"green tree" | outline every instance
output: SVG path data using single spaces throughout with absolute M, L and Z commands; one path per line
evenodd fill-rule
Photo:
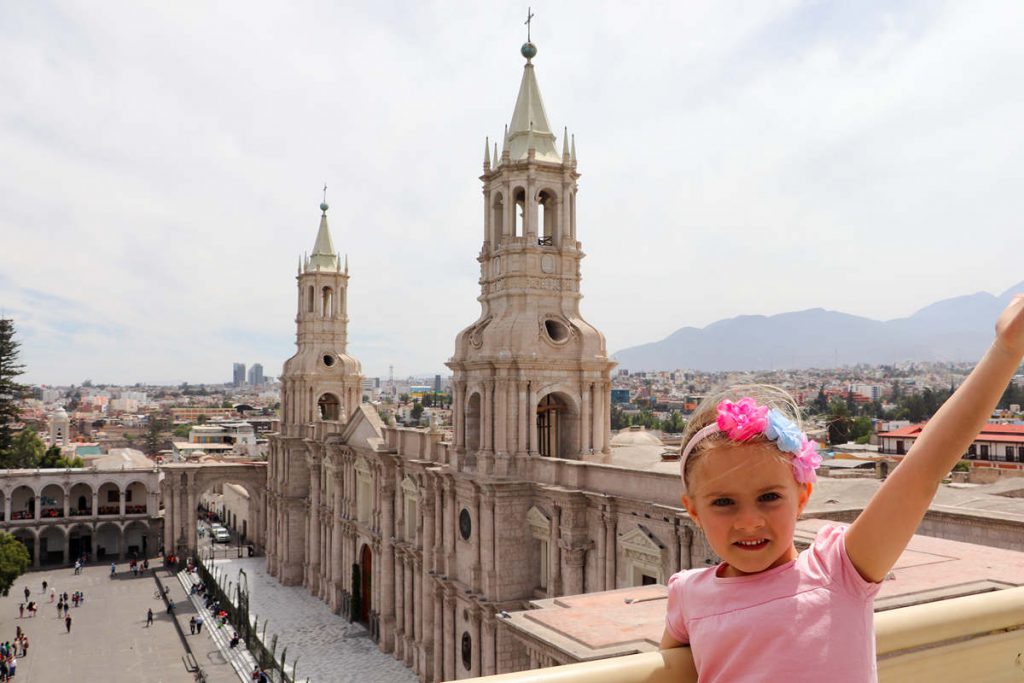
M 401 393 L 398 398 L 400 404 L 404 404 L 408 402 L 410 397 L 408 393 Z
M 45 444 L 34 430 L 29 427 L 15 434 L 11 443 L 11 447 L 0 456 L 0 467 L 11 469 L 26 469 L 38 467 L 46 450 Z
M 413 404 L 413 405 L 410 411 L 410 416 L 414 422 L 419 422 L 424 410 L 424 406 L 417 399 Z
M 151 416 L 147 425 L 147 430 L 144 436 L 144 440 L 145 452 L 150 455 L 154 455 L 158 453 L 162 444 L 162 433 L 167 427 L 167 423 L 164 421 Z
M 202 414 L 197 417 L 196 423 L 201 425 L 206 423 L 210 419 L 204 414 Z
M 830 444 L 841 444 L 849 441 L 852 422 L 849 410 L 845 401 L 836 399 L 831 402 L 827 425 Z
M 191 428 L 191 424 L 183 424 L 175 426 L 173 431 L 174 437 L 181 438 L 188 438 Z
M 824 385 L 821 385 L 818 393 L 812 404 L 813 413 L 820 415 L 826 415 L 829 411 L 829 402 L 824 390 Z
M 29 568 L 31 561 L 27 548 L 11 534 L 5 532 L 0 534 L 0 593 L 6 597 L 17 578 Z
M 11 424 L 19 420 L 19 410 L 17 402 L 26 390 L 25 386 L 17 382 L 17 378 L 23 374 L 24 366 L 18 362 L 20 343 L 14 339 L 14 325 L 12 320 L 0 317 L 0 457 L 12 446 Z
M 52 445 L 45 450 L 39 462 L 38 467 L 45 469 L 52 469 L 61 467 L 61 462 L 63 459 L 60 447 L 56 445 Z

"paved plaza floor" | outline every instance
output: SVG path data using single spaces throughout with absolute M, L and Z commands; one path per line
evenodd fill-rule
M 300 586 L 283 586 L 266 572 L 266 558 L 217 559 L 213 562 L 224 574 L 226 580 L 238 582 L 238 568 L 245 568 L 250 594 L 250 612 L 259 617 L 259 632 L 263 631 L 263 623 L 268 619 L 267 641 L 273 633 L 278 635 L 278 653 L 287 645 L 287 663 L 290 667 L 295 655 L 299 656 L 297 672 L 299 682 L 308 679 L 313 683 L 414 683 L 417 679 L 413 672 L 389 654 L 380 652 L 376 643 L 371 640 L 365 628 L 332 613 L 329 607 Z
M 193 683 L 194 675 L 186 671 L 182 658 L 186 653 L 171 618 L 167 613 L 151 573 L 133 578 L 125 565 L 120 565 L 118 577 L 110 578 L 110 566 L 89 566 L 78 576 L 69 567 L 31 572 L 18 578 L 8 596 L 0 598 L 0 640 L 14 642 L 17 626 L 21 627 L 30 640 L 27 656 L 18 660 L 16 680 L 47 682 L 78 681 L 102 681 L 106 683 Z M 57 617 L 57 599 L 52 604 L 42 589 L 43 579 L 60 593 L 82 591 L 85 597 L 84 604 L 69 609 L 72 622 L 70 633 L 66 630 L 63 615 Z M 40 605 L 36 617 L 19 617 L 19 604 L 23 602 L 26 586 L 32 591 L 29 599 Z M 154 625 L 146 627 L 146 608 L 154 609 Z

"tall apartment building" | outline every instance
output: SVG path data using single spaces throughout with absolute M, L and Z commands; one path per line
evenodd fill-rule
M 263 385 L 264 381 L 263 370 L 263 366 L 259 363 L 255 363 L 250 368 L 248 372 L 248 382 L 250 385 L 255 387 Z
M 246 375 L 246 367 L 244 363 L 234 363 L 233 368 L 233 386 L 238 387 L 245 385 Z

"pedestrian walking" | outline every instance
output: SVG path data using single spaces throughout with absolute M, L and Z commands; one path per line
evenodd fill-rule
M 154 619 L 153 611 L 150 607 L 147 611 L 147 616 L 146 627 L 152 626 Z
M 66 633 L 70 633 L 72 623 L 72 619 L 70 616 L 66 616 L 65 619 Z
M 189 623 L 190 633 L 193 635 L 197 634 L 196 633 L 196 619 L 193 615 L 192 619 L 191 617 Z
M 22 649 L 21 656 L 26 658 L 29 645 L 29 640 L 27 636 L 23 636 L 22 643 Z
M 19 618 L 23 618 L 24 616 L 25 607 L 25 603 L 20 603 L 19 606 Z
M 204 622 L 204 619 L 202 615 L 198 615 L 195 619 L 196 623 L 196 633 L 200 633 Z
M 44 595 L 46 591 L 48 584 L 47 580 L 43 580 L 42 583 L 42 588 Z
M 54 602 L 55 596 L 55 589 L 51 588 L 50 591 L 49 598 L 49 602 Z
M 64 615 L 67 616 L 69 611 L 70 606 L 68 602 L 64 602 Z
M 31 593 L 30 589 L 26 586 L 24 590 L 25 600 L 28 601 Z
M 69 597 L 67 592 L 66 591 L 62 594 L 63 602 L 67 603 L 69 601 Z
M 114 577 L 116 573 L 116 563 L 112 562 L 110 572 L 110 577 Z
M 58 602 L 57 605 L 58 618 L 60 618 L 61 614 L 63 610 L 63 602 Z

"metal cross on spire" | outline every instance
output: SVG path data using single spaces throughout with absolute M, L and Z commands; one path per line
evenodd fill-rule
M 323 200 L 325 204 L 326 202 L 326 197 L 327 185 L 325 182 L 323 189 L 324 196 Z
M 528 38 L 527 43 L 531 42 L 531 25 L 532 19 L 535 15 L 532 12 L 530 7 L 528 7 L 528 15 L 527 19 L 524 23 L 528 29 Z

